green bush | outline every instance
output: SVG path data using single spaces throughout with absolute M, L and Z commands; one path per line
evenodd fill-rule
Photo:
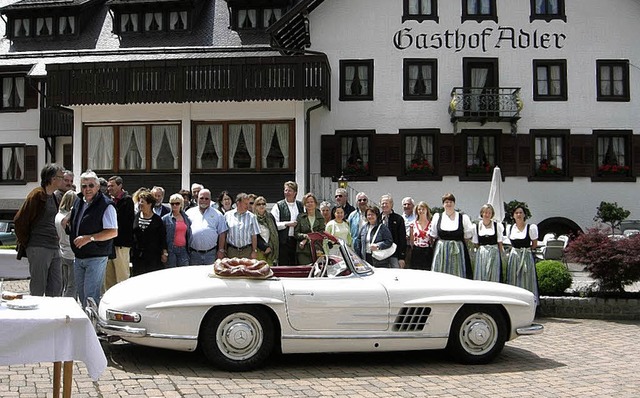
M 572 281 L 572 276 L 568 270 L 562 262 L 553 260 L 545 260 L 537 263 L 536 267 L 539 291 L 540 295 L 561 295 L 567 288 L 571 287 Z

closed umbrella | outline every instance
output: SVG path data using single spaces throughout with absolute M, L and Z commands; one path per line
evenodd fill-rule
M 501 187 L 502 183 L 501 171 L 499 166 L 494 167 L 488 199 L 487 203 L 492 205 L 495 211 L 493 219 L 494 221 L 501 222 L 504 220 L 504 204 Z

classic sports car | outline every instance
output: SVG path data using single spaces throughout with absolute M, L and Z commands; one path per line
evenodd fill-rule
M 476 364 L 489 362 L 501 352 L 506 341 L 521 335 L 539 334 L 544 330 L 542 325 L 532 323 L 535 313 L 534 297 L 529 291 L 505 284 L 467 280 L 446 274 L 427 271 L 373 268 L 341 241 L 323 233 L 325 252 L 309 266 L 272 267 L 267 277 L 256 279 L 244 277 L 221 277 L 214 274 L 212 266 L 196 266 L 172 268 L 131 278 L 110 288 L 102 298 L 99 307 L 89 306 L 87 310 L 99 333 L 110 339 L 120 338 L 132 343 L 191 352 L 199 346 L 210 361 L 221 369 L 236 371 L 248 370 L 262 365 L 275 348 L 285 353 L 393 351 L 447 348 L 455 359 L 464 363 Z

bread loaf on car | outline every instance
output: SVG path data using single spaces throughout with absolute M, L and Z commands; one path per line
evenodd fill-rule
M 219 276 L 246 277 L 263 278 L 269 276 L 271 271 L 269 265 L 263 260 L 260 261 L 246 258 L 225 258 L 223 259 L 218 259 L 214 264 L 214 273 Z

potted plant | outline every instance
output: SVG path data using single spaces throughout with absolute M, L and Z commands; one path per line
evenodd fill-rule
M 406 168 L 406 175 L 417 176 L 428 176 L 434 174 L 434 169 L 427 159 L 419 159 L 417 160 L 413 160 Z

